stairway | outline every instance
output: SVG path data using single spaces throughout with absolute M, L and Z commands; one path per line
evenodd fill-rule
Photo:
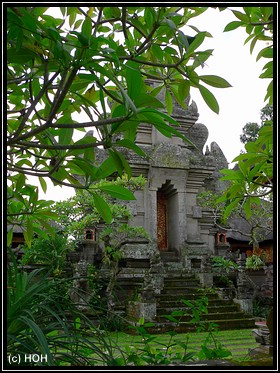
M 162 333 L 173 330 L 177 332 L 188 332 L 195 331 L 196 327 L 191 322 L 192 315 L 191 310 L 180 300 L 195 300 L 205 295 L 208 299 L 207 314 L 203 314 L 201 320 L 216 323 L 219 330 L 238 329 L 244 329 L 253 328 L 255 324 L 254 319 L 249 315 L 239 310 L 239 306 L 231 300 L 225 300 L 220 298 L 213 290 L 202 289 L 199 281 L 194 274 L 180 274 L 168 273 L 164 280 L 164 287 L 160 295 L 157 296 L 157 314 L 154 322 L 154 326 L 148 328 L 149 333 Z M 164 317 L 164 315 L 170 315 L 172 311 L 176 311 L 181 310 L 185 311 L 184 316 L 176 317 L 181 320 L 178 325 Z

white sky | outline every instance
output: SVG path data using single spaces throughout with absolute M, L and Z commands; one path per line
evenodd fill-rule
M 195 89 L 191 90 L 191 97 L 196 103 L 198 107 L 199 117 L 198 122 L 205 124 L 209 130 L 208 146 L 213 140 L 217 143 L 224 153 L 229 163 L 238 155 L 243 147 L 240 141 L 240 137 L 242 129 L 247 122 L 255 122 L 260 123 L 260 110 L 265 106 L 264 99 L 268 83 L 268 79 L 260 79 L 259 76 L 262 72 L 262 68 L 267 61 L 262 58 L 256 63 L 256 58 L 258 51 L 266 45 L 257 43 L 253 55 L 250 54 L 249 43 L 244 46 L 244 42 L 248 35 L 243 28 L 234 30 L 230 32 L 223 33 L 225 26 L 230 22 L 238 19 L 228 10 L 220 12 L 218 9 L 208 9 L 205 13 L 192 20 L 190 24 L 195 26 L 201 31 L 207 31 L 211 33 L 214 38 L 206 38 L 199 50 L 214 49 L 213 55 L 206 62 L 207 65 L 201 71 L 197 71 L 199 75 L 217 75 L 222 77 L 228 81 L 233 88 L 219 89 L 205 85 L 215 95 L 220 107 L 219 116 L 210 110 L 201 97 L 199 91 Z M 72 188 L 62 187 L 53 187 L 51 184 L 46 194 L 40 192 L 40 198 L 56 200 L 57 201 L 68 198 L 75 193 Z M 190 30 L 189 34 L 193 35 Z M 229 164 L 230 167 L 234 166 Z
M 260 123 L 260 110 L 265 106 L 264 99 L 269 79 L 260 79 L 259 76 L 262 72 L 262 68 L 268 60 L 262 58 L 256 63 L 256 57 L 259 51 L 266 46 L 264 43 L 259 44 L 257 43 L 252 55 L 250 53 L 250 42 L 244 45 L 244 42 L 248 35 L 244 28 L 239 28 L 232 31 L 223 33 L 225 26 L 230 22 L 238 19 L 228 10 L 220 12 L 218 9 L 208 9 L 205 13 L 194 19 L 196 25 L 200 31 L 208 31 L 212 34 L 213 38 L 206 38 L 206 40 L 202 45 L 207 49 L 214 49 L 213 55 L 206 61 L 207 65 L 202 70 L 201 75 L 217 75 L 226 79 L 233 86 L 230 88 L 220 89 L 209 87 L 210 91 L 214 94 L 219 104 L 220 110 L 219 115 L 212 112 L 204 102 L 199 93 L 195 90 L 191 93 L 192 99 L 196 102 L 200 116 L 198 121 L 206 125 L 209 131 L 208 144 L 213 141 L 217 142 L 230 163 L 240 152 L 244 145 L 240 141 L 241 130 L 247 122 L 255 122 Z

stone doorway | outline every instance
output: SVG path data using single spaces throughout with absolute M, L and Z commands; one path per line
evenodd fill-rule
M 178 213 L 179 209 L 178 200 L 178 195 L 177 191 L 174 186 L 169 179 L 157 190 L 157 243 L 159 251 L 163 252 L 172 251 L 176 251 L 177 247 L 178 234 L 179 222 Z
M 162 192 L 158 191 L 157 194 L 157 242 L 159 250 L 164 252 L 169 250 L 168 249 L 168 219 L 167 196 Z

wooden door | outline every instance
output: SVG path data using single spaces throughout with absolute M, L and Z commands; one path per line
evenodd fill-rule
M 160 192 L 157 192 L 157 237 L 158 247 L 160 251 L 168 251 L 168 232 L 167 201 L 167 196 Z

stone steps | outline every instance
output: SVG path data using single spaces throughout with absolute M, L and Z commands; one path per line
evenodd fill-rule
M 171 287 L 167 292 L 164 288 L 159 297 L 161 301 L 166 301 L 164 300 L 171 301 L 178 301 L 178 299 L 183 299 L 185 294 L 189 299 L 196 299 L 197 297 L 203 295 L 201 294 L 200 294 L 192 288 L 180 289 L 176 288 L 172 291 Z M 207 296 L 207 298 L 212 300 L 216 299 L 220 299 L 219 298 L 217 293 L 210 292 L 212 293 L 204 293 L 203 296 Z
M 153 322 L 154 325 L 146 328 L 149 333 L 165 333 L 170 331 L 174 331 L 178 333 L 195 332 L 197 328 L 190 322 L 181 322 L 177 324 L 173 322 Z M 222 320 L 219 319 L 215 320 L 211 320 L 211 322 L 217 325 L 219 330 L 223 330 L 246 329 L 254 327 L 254 318 L 240 319 L 236 319 Z
M 209 306 L 207 307 L 209 314 L 215 314 L 219 313 L 232 312 L 239 311 L 238 305 L 235 304 L 223 305 L 222 304 L 218 306 Z M 157 310 L 157 315 L 159 316 L 167 313 L 166 312 L 167 310 L 168 314 L 171 314 L 171 312 L 180 309 L 184 310 L 187 308 L 182 307 L 178 307 L 174 306 L 176 307 L 158 307 Z
M 168 252 L 160 252 L 160 256 L 163 263 L 178 262 L 180 261 L 180 259 L 176 253 L 174 252 L 170 252 L 166 251 Z
M 241 319 L 247 318 L 247 315 L 242 312 L 232 311 L 234 312 L 228 312 L 220 313 L 222 312 L 204 314 L 201 319 L 202 321 L 206 321 L 207 320 L 212 322 L 214 319 L 216 322 L 217 317 L 220 319 L 224 320 Z M 189 314 L 185 314 L 185 315 L 177 317 L 176 318 L 182 322 L 186 322 L 191 321 L 193 315 Z M 161 315 L 157 315 L 156 321 L 159 322 L 163 322 L 167 321 L 167 319 L 163 314 Z M 167 315 L 171 315 L 168 312 Z
M 172 297 L 172 299 L 168 300 L 161 300 L 159 297 L 157 304 L 159 309 L 162 308 L 168 308 L 166 307 L 173 308 L 178 308 L 187 307 L 181 302 L 182 296 L 178 296 L 177 300 L 176 297 Z M 208 299 L 208 306 L 211 307 L 216 307 L 228 305 L 232 305 L 234 303 L 230 300 L 226 300 L 219 298 L 215 298 L 213 299 Z M 199 294 L 196 296 L 191 295 L 193 296 L 184 297 L 183 299 L 192 301 L 199 298 Z
M 239 306 L 231 300 L 221 299 L 213 290 L 209 291 L 205 290 L 203 293 L 200 291 L 201 287 L 199 280 L 190 274 L 177 276 L 174 274 L 171 276 L 167 275 L 164 280 L 164 288 L 159 296 L 157 296 L 157 315 L 153 326 L 149 328 L 149 332 L 154 333 L 165 332 L 173 330 L 177 332 L 188 332 L 193 331 L 197 328 L 191 322 L 192 315 L 190 310 L 182 301 L 181 299 L 193 301 L 205 295 L 208 299 L 208 305 L 207 307 L 208 313 L 201 316 L 201 321 L 207 321 L 218 325 L 219 330 L 240 329 L 254 327 L 255 323 L 254 319 L 247 314 L 240 311 Z M 168 315 L 177 310 L 181 310 L 185 311 L 184 316 L 176 318 L 180 321 L 179 325 L 165 318 L 163 315 Z

